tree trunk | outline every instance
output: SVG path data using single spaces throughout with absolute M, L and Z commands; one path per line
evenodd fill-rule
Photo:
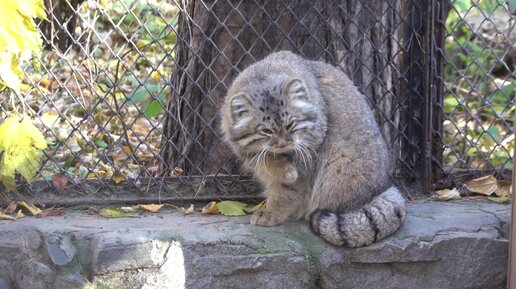
M 375 115 L 387 142 L 395 152 L 399 142 L 400 107 L 396 96 L 402 87 L 398 59 L 401 55 L 398 37 L 401 20 L 398 0 L 373 1 L 363 0 L 317 1 L 297 0 L 268 1 L 264 0 L 248 1 L 225 0 L 213 1 L 184 0 L 180 4 L 180 14 L 175 58 L 177 65 L 172 78 L 173 93 L 169 99 L 164 130 L 166 135 L 162 144 L 162 156 L 165 163 L 164 169 L 169 171 L 179 166 L 189 175 L 200 175 L 220 173 L 238 174 L 238 168 L 228 149 L 220 140 L 217 113 L 229 85 L 241 70 L 274 51 L 289 50 L 299 53 L 310 59 L 318 59 L 340 66 L 369 98 L 374 108 Z

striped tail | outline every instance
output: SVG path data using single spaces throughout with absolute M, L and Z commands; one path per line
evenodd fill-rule
M 406 214 L 405 199 L 397 188 L 393 186 L 359 209 L 348 213 L 338 213 L 325 210 L 317 210 L 310 215 L 310 223 L 311 229 L 325 240 L 337 246 L 356 247 L 367 246 L 392 234 L 400 227 L 404 220 Z

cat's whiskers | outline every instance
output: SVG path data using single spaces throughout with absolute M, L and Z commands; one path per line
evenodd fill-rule
M 313 156 L 311 152 L 312 151 L 307 145 L 305 142 L 297 142 L 296 145 L 295 150 L 297 155 L 298 153 L 300 157 L 301 157 L 303 162 L 306 169 L 308 169 L 310 165 L 311 165 L 313 160 Z

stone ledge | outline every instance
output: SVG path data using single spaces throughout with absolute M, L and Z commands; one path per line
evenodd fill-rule
M 0 220 L 0 289 L 104 288 L 347 288 L 505 288 L 510 210 L 510 206 L 478 201 L 463 201 L 451 203 L 424 202 L 409 205 L 407 219 L 403 227 L 392 237 L 365 248 L 347 249 L 332 247 L 311 233 L 305 222 L 293 222 L 270 228 L 249 226 L 249 217 L 196 216 L 184 216 L 171 212 L 143 216 L 138 218 L 108 219 L 80 213 L 48 218 L 27 218 L 13 222 Z

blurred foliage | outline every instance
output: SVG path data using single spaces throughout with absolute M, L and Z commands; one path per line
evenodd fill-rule
M 443 109 L 445 114 L 444 131 L 445 150 L 444 155 L 444 165 L 448 167 L 479 169 L 504 168 L 511 169 L 514 138 L 512 130 L 514 123 L 514 100 L 516 84 L 515 79 L 508 77 L 495 77 L 492 70 L 500 63 L 510 47 L 510 43 L 503 43 L 507 38 L 483 34 L 479 27 L 485 25 L 503 13 L 508 13 L 503 5 L 504 0 L 483 0 L 479 1 L 457 0 L 450 12 L 446 22 L 446 31 L 447 35 L 445 47 L 446 58 L 445 71 L 445 90 Z M 494 26 L 491 33 L 504 33 L 492 22 Z M 479 25 L 475 26 L 469 19 L 478 18 Z
M 34 54 L 39 53 L 42 45 L 42 41 L 39 33 L 36 28 L 36 24 L 33 18 L 47 19 L 44 9 L 43 0 L 17 1 L 11 0 L 1 2 L 3 7 L 0 11 L 0 42 L 0 92 L 7 87 L 18 93 L 20 92 L 21 82 L 23 75 L 21 64 L 28 61 Z
M 37 126 L 42 129 L 49 147 L 46 151 L 47 159 L 39 173 L 44 178 L 50 181 L 55 174 L 64 174 L 72 180 L 85 179 L 108 179 L 117 184 L 125 180 L 157 174 L 157 158 L 160 148 L 162 120 L 167 99 L 171 92 L 168 84 L 174 69 L 174 47 L 176 43 L 176 29 L 178 18 L 178 7 L 164 0 L 89 0 L 81 3 L 76 9 L 77 25 L 69 32 L 75 43 L 64 51 L 60 51 L 47 39 L 45 48 L 35 61 L 42 67 L 41 71 L 25 68 L 26 89 L 22 90 L 29 107 L 38 117 Z M 74 15 L 69 15 L 59 21 L 69 23 Z M 0 98 L 0 106 L 4 105 Z

